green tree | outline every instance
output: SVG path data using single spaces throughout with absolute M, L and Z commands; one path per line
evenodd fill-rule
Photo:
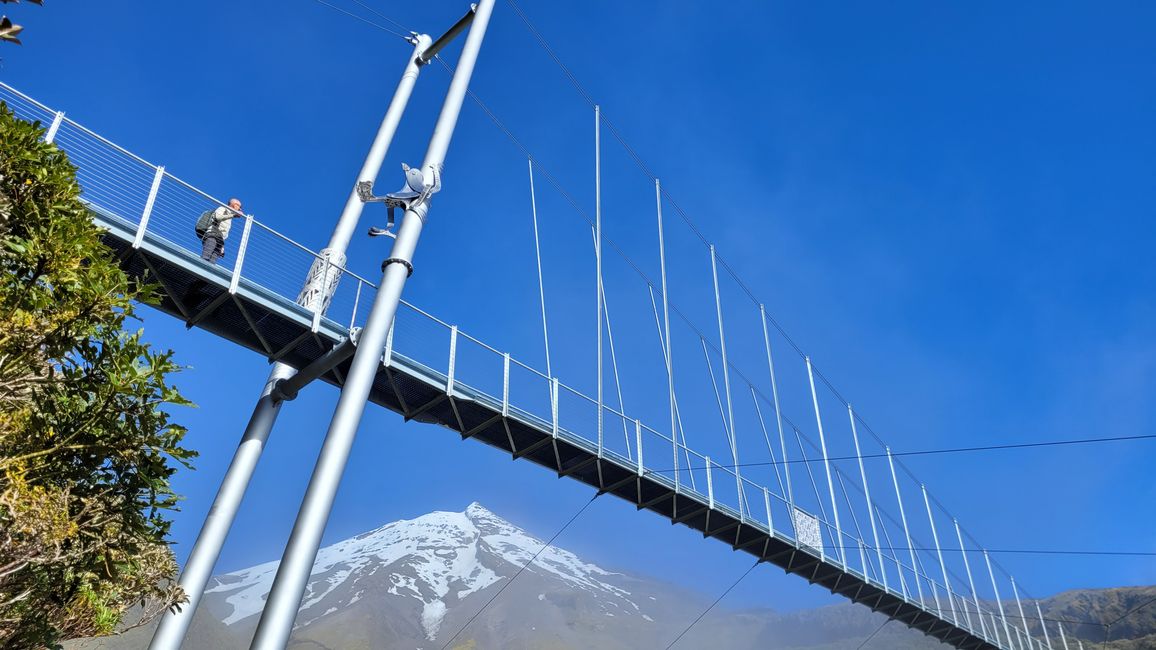
M 134 319 L 135 302 L 154 299 L 152 287 L 134 285 L 105 246 L 80 197 L 74 167 L 56 146 L 43 143 L 40 125 L 20 121 L 0 102 L 0 648 L 51 647 L 62 639 L 112 633 L 134 606 L 134 617 L 151 618 L 184 599 L 174 580 L 178 567 L 165 540 L 178 499 L 169 482 L 178 465 L 188 466 L 195 453 L 181 446 L 186 429 L 172 422 L 164 406 L 190 404 L 168 381 L 177 368 L 170 351 L 157 352 L 127 327 Z
M 21 42 L 18 36 L 24 28 L 21 25 L 13 24 L 7 16 L 0 16 L 0 41 L 14 43 L 19 45 Z M 19 0 L 0 0 L 0 3 L 6 4 L 19 2 Z M 43 0 L 27 0 L 31 3 L 39 5 L 43 4 Z

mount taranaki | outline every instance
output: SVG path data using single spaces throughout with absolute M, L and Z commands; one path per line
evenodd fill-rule
M 462 649 L 606 649 L 665 648 L 712 603 L 713 597 L 653 579 L 603 569 L 557 547 L 548 547 L 510 584 L 516 572 L 540 550 L 544 542 L 474 502 L 462 512 L 433 512 L 413 519 L 395 522 L 320 549 L 288 648 L 296 650 L 333 650 L 387 648 L 439 649 L 445 646 Z M 824 650 L 855 648 L 875 631 L 868 647 L 902 649 L 945 648 L 941 643 L 893 622 L 879 629 L 887 619 L 850 603 L 784 614 L 767 609 L 730 610 L 717 606 L 677 643 L 679 649 L 770 648 Z M 214 650 L 248 647 L 278 567 L 274 561 L 212 578 L 183 647 L 187 650 Z M 68 642 L 68 650 L 124 650 L 147 648 L 154 625 L 114 637 Z M 1119 606 L 1156 595 L 1156 588 L 1070 593 L 1040 602 L 1046 613 L 1056 608 L 1091 607 L 1074 594 L 1116 595 Z M 1138 627 L 1127 644 L 1110 646 L 1121 649 L 1156 648 L 1156 636 L 1146 637 Z M 1070 639 L 1101 640 L 1099 627 L 1069 628 Z M 510 586 L 459 634 L 460 630 L 506 583 Z

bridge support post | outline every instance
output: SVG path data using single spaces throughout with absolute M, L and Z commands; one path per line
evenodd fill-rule
M 1016 602 L 1020 617 L 1021 624 L 1030 650 L 1032 643 L 1032 638 L 1027 623 L 1027 618 L 1024 614 L 1016 583 L 1013 576 L 1010 580 L 1013 591 L 1014 598 Z
M 823 458 L 833 515 L 835 530 L 835 537 L 834 544 L 836 552 L 845 570 L 847 565 L 841 530 L 838 507 L 833 486 L 832 473 L 826 445 L 823 425 L 815 386 L 812 365 L 808 356 L 805 360 L 816 419 L 820 442 L 820 448 Z
M 54 115 L 44 137 L 44 141 L 46 144 L 50 144 L 54 141 L 55 137 L 64 118 L 64 112 L 58 110 Z
M 208 582 L 269 435 L 279 413 L 281 402 L 273 397 L 272 390 L 277 383 L 294 375 L 295 369 L 276 362 L 247 426 L 240 444 L 228 469 L 180 577 L 179 582 L 189 600 L 177 611 L 171 610 L 165 614 L 149 646 L 150 650 L 172 650 L 180 647 Z M 413 38 L 414 47 L 387 111 L 358 176 L 358 181 L 375 180 L 411 94 L 420 70 L 418 59 L 431 44 L 430 36 L 420 35 Z M 342 258 L 361 214 L 364 205 L 353 188 L 332 235 L 328 249 Z M 319 300 L 318 305 L 327 304 L 328 296 L 310 292 L 307 287 L 301 292 L 304 299 Z M 336 290 L 336 285 L 323 287 L 325 291 Z M 251 221 L 246 222 L 246 234 Z
M 1005 636 L 1008 640 L 1009 648 L 1012 644 L 1012 637 L 1003 606 L 988 553 L 985 549 L 983 553 L 984 558 L 992 585 L 995 598 L 1004 630 Z
M 950 582 L 942 552 L 927 491 L 925 485 L 920 484 L 923 498 L 928 516 L 930 528 L 937 556 L 941 569 L 948 605 L 948 609 L 951 614 L 953 624 L 959 627 L 959 621 L 955 610 L 953 597 Z
M 1069 646 L 1066 640 L 1066 636 L 1063 629 L 1062 623 L 1056 623 L 1059 630 L 1061 640 L 1064 650 L 1070 650 Z
M 869 484 L 866 474 L 855 421 L 855 415 L 852 407 L 849 403 L 847 407 L 853 440 L 866 502 L 873 539 L 879 565 L 879 577 L 885 590 L 888 588 L 888 580 L 884 566 L 884 561 L 879 539 L 875 516 L 872 504 Z
M 663 345 L 664 357 L 668 378 L 669 408 L 670 413 L 674 487 L 676 496 L 680 491 L 680 468 L 678 446 L 678 428 L 677 405 L 674 386 L 668 297 L 668 293 L 662 211 L 661 190 L 660 180 L 656 178 L 655 185 L 661 281 L 663 308 L 663 323 L 665 330 L 665 336 L 660 336 L 660 341 Z M 677 506 L 677 497 L 673 503 Z
M 602 264 L 601 186 L 600 145 L 600 108 L 596 104 L 594 108 L 595 178 L 595 244 L 596 266 L 597 318 L 597 441 L 599 487 L 602 488 L 602 462 L 604 447 L 603 340 L 603 318 L 604 302 Z
M 735 426 L 729 376 L 729 363 L 721 303 L 721 296 L 718 279 L 716 257 L 716 250 L 713 244 L 709 246 L 717 321 L 720 337 L 720 346 L 727 414 L 726 426 L 733 459 L 740 521 L 745 517 L 744 513 L 750 510 L 748 506 L 744 512 L 744 491 L 741 476 L 741 470 L 738 452 L 737 433 Z
M 759 309 L 772 390 L 772 395 L 781 452 L 781 459 L 786 486 L 786 497 L 789 510 L 793 514 L 795 507 L 790 470 L 790 463 L 788 458 L 779 400 L 776 377 L 771 349 L 765 306 L 760 304 Z M 798 540 L 798 531 L 793 529 L 795 539 Z M 794 526 L 792 515 L 792 527 Z
M 889 446 L 885 449 L 901 516 L 901 521 L 912 565 L 911 568 L 921 607 L 926 608 L 922 587 L 919 578 L 919 565 L 916 559 L 915 553 L 908 525 L 900 489 L 898 482 L 890 449 Z M 898 569 L 902 575 L 902 567 L 897 559 Z
M 1052 650 L 1052 645 L 1050 641 L 1050 636 L 1046 628 L 1046 623 L 1044 618 L 1038 601 L 1036 601 L 1035 605 L 1040 622 L 1044 637 L 1044 646 L 1046 646 L 1047 650 Z
M 412 270 L 412 260 L 429 208 L 429 197 L 440 188 L 440 174 L 493 8 L 495 0 L 480 0 L 472 14 L 473 24 L 468 34 L 421 168 L 425 190 L 407 206 L 389 257 L 383 264 L 383 274 L 378 292 L 364 329 L 290 538 L 281 561 L 251 646 L 255 650 L 283 650 L 287 644 L 311 571 L 374 379 L 381 366 L 381 353 L 398 308 L 403 288 Z
M 954 526 L 968 581 L 974 605 L 976 609 L 981 631 L 983 638 L 987 639 L 988 635 L 982 614 L 979 601 L 971 571 L 966 549 L 964 545 L 960 527 L 957 520 L 953 519 L 953 526 Z M 969 628 L 975 633 L 974 628 L 966 607 L 964 607 L 965 615 L 968 619 Z
M 146 201 L 132 246 L 133 249 L 138 249 L 143 241 L 147 227 L 164 174 L 164 166 L 157 166 L 152 184 L 148 195 Z
M 169 610 L 164 616 L 150 643 L 150 650 L 168 650 L 180 648 L 240 504 L 282 404 L 273 397 L 272 392 L 277 383 L 293 374 L 292 368 L 276 364 L 255 407 L 240 443 L 178 581 L 188 598 L 179 611 Z

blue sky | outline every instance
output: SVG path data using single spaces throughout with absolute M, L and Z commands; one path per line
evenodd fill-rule
M 1149 39 L 1154 10 L 1146 3 L 1047 6 L 806 3 L 525 3 L 523 7 L 617 128 L 771 313 L 894 450 L 1156 433 L 1156 271 L 1151 263 L 1156 197 L 1156 57 Z M 26 27 L 24 47 L 4 47 L 2 80 L 216 196 L 238 195 L 258 218 L 313 248 L 324 245 L 392 91 L 409 45 L 316 3 L 299 0 L 215 5 L 111 2 L 7 7 Z M 542 358 L 525 159 L 475 106 L 466 104 L 406 299 L 541 368 Z M 906 463 L 978 539 L 992 548 L 1153 550 L 1154 442 L 913 458 Z M 589 489 L 441 430 L 371 407 L 363 424 L 325 539 L 334 540 L 435 509 L 460 510 L 474 499 L 541 536 L 549 536 L 590 497 Z M 506 3 L 499 1 L 472 87 L 592 216 L 593 212 L 593 117 Z M 173 527 L 177 554 L 187 554 L 268 370 L 265 360 L 146 310 L 147 336 L 190 367 L 178 384 L 201 407 L 177 415 L 192 429 L 187 442 L 202 452 L 197 471 L 176 479 L 187 500 Z M 608 497 L 598 499 L 558 543 L 598 563 L 719 593 L 747 568 L 748 558 Z M 338 393 L 319 384 L 286 407 L 217 569 L 224 572 L 280 556 Z M 538 199 L 556 375 L 577 388 L 593 393 L 594 284 L 589 232 L 568 204 L 539 176 Z M 631 387 L 626 400 L 657 425 L 664 424 L 665 380 L 652 361 L 657 347 L 645 288 L 621 260 L 607 258 L 607 293 Z M 605 230 L 651 278 L 657 278 L 653 186 L 604 130 L 603 173 Z M 1156 583 L 1152 559 L 1007 556 L 998 559 L 1033 596 L 1067 589 Z M 667 205 L 672 293 L 706 333 L 716 333 L 706 250 Z M 449 75 L 427 68 L 385 166 L 379 189 L 401 183 L 398 164 L 419 162 Z M 748 577 L 727 604 L 787 608 L 831 602 L 830 597 L 767 566 Z M 752 312 L 734 281 L 722 278 L 734 363 L 764 373 L 750 330 Z M 385 15 L 436 35 L 461 14 L 464 3 L 370 3 Z M 717 425 L 713 402 L 698 391 L 702 364 L 689 330 L 673 340 L 693 416 Z M 359 235 L 350 250 L 350 266 L 373 279 L 386 248 Z M 812 424 L 805 399 L 788 416 Z M 370 208 L 362 223 L 385 220 Z

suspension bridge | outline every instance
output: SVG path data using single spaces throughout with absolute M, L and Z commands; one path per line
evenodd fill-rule
M 402 299 L 380 347 L 368 343 L 374 370 L 366 388 L 367 400 L 416 421 L 432 423 L 625 500 L 800 577 L 960 649 L 1069 648 L 1064 629 L 1021 598 L 1020 588 L 898 459 L 789 338 L 710 244 L 706 244 L 713 300 L 697 306 L 675 304 L 669 298 L 662 210 L 670 202 L 657 181 L 654 190 L 660 280 L 652 281 L 631 262 L 650 329 L 620 327 L 615 341 L 604 274 L 600 205 L 589 233 L 597 261 L 597 389 L 590 396 L 551 368 L 546 309 L 548 288 L 542 280 L 532 158 L 529 168 L 542 323 L 547 365 L 541 369 Z M 344 243 L 315 251 L 246 214 L 234 227 L 226 257 L 216 264 L 205 262 L 191 224 L 197 215 L 225 204 L 161 166 L 147 161 L 2 82 L 0 98 L 20 117 L 46 125 L 46 138 L 64 150 L 76 166 L 83 199 L 127 273 L 162 286 L 160 310 L 277 363 L 233 465 L 255 463 L 264 439 L 252 422 L 271 424 L 277 409 L 315 378 L 341 388 L 349 382 L 380 285 L 353 273 L 345 264 Z M 720 288 L 720 267 L 752 298 L 740 326 Z M 627 410 L 622 397 L 629 369 L 644 365 L 654 370 L 642 397 Z M 369 160 L 345 209 L 359 215 L 381 163 Z M 416 57 L 406 69 L 411 89 L 417 70 L 445 43 L 415 37 Z M 400 116 L 392 106 L 381 131 L 390 138 Z M 230 521 L 205 524 L 222 541 Z M 451 39 L 469 26 L 470 15 L 446 34 Z M 208 557 L 200 589 L 212 568 L 219 546 Z M 870 473 L 865 457 L 886 461 Z M 595 108 L 595 139 L 602 122 Z M 697 326 L 704 313 L 711 327 Z

